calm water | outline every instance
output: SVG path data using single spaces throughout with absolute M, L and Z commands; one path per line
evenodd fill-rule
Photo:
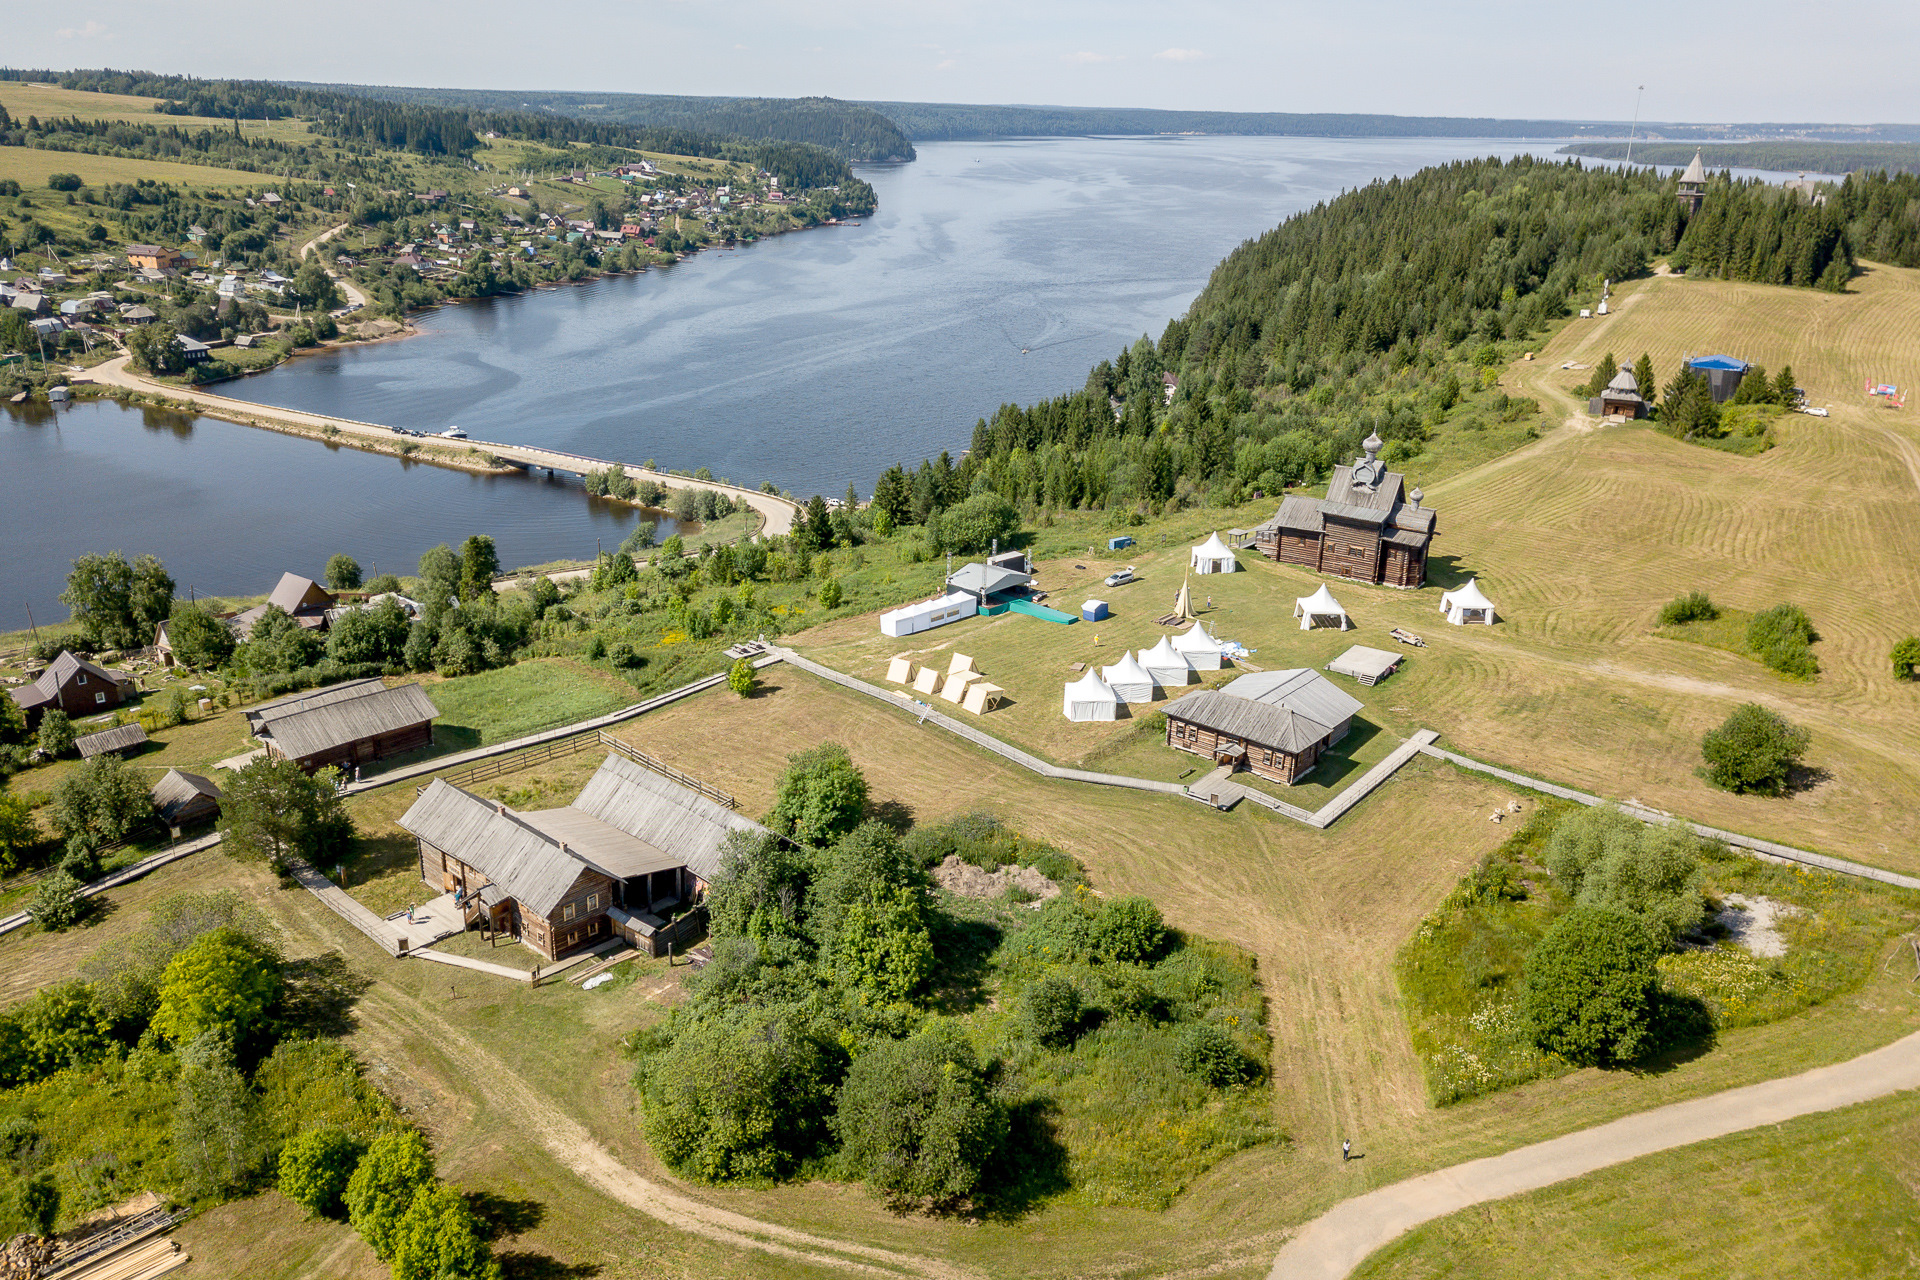
M 865 167 L 882 206 L 863 226 L 795 233 L 633 276 L 448 308 L 420 318 L 416 338 L 320 355 L 221 389 L 242 399 L 433 431 L 457 423 L 477 437 L 713 473 L 754 486 L 767 478 L 799 494 L 868 491 L 883 466 L 967 446 L 974 421 L 1005 401 L 1025 402 L 1082 386 L 1089 366 L 1182 312 L 1233 246 L 1341 190 L 1451 159 L 1523 150 L 1511 142 L 1405 139 L 1170 138 L 1040 140 L 926 145 L 913 165 Z M 285 567 L 315 575 L 335 550 L 403 569 L 430 545 L 488 531 L 509 565 L 591 553 L 595 538 L 616 539 L 633 517 L 588 501 L 575 484 L 478 479 L 214 422 L 154 426 L 114 407 L 68 409 L 51 426 L 0 417 L 0 626 L 22 625 L 25 601 L 49 615 L 73 555 L 112 548 L 161 554 L 180 582 L 213 593 L 263 592 Z

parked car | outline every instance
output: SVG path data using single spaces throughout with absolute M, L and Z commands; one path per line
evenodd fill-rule
M 1129 566 L 1109 575 L 1103 582 L 1108 587 L 1114 587 L 1134 581 L 1135 573 L 1134 567 Z

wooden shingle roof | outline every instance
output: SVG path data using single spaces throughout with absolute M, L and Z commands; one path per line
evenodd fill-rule
M 217 786 L 207 778 L 170 768 L 152 789 L 150 796 L 152 803 L 162 819 L 170 825 L 178 825 L 174 820 L 193 807 L 202 807 L 209 802 L 216 805 L 222 796 Z
M 1169 719 L 1185 721 L 1230 737 L 1292 754 L 1297 754 L 1329 736 L 1334 728 L 1287 707 L 1258 702 L 1213 690 L 1201 690 L 1186 695 L 1167 705 L 1164 711 Z
M 518 900 L 525 909 L 549 917 L 585 868 L 586 864 L 563 848 L 562 844 L 502 805 L 489 801 L 436 778 L 399 820 L 400 827 L 482 873 L 506 895 Z
M 12 690 L 15 701 L 25 708 L 41 706 L 56 700 L 62 687 L 75 680 L 76 675 L 84 674 L 108 687 L 129 683 L 127 677 L 116 674 L 63 650 L 32 684 Z
M 297 713 L 343 701 L 365 697 L 383 690 L 386 686 L 381 678 L 376 676 L 346 681 L 318 689 L 303 691 L 245 709 L 244 714 L 251 730 L 257 733 L 262 726 Z
M 1364 705 L 1318 672 L 1305 668 L 1299 668 L 1245 674 L 1222 686 L 1221 692 L 1235 697 L 1277 706 L 1286 706 L 1329 725 L 1336 725 L 1358 713 Z
M 74 746 L 84 760 L 97 755 L 124 751 L 144 744 L 149 740 L 142 725 L 131 723 L 75 738 Z
M 285 715 L 262 726 L 257 736 L 270 739 L 286 757 L 300 760 L 352 743 L 431 721 L 441 714 L 418 684 L 407 684 Z
M 734 830 L 771 835 L 765 827 L 622 756 L 610 753 L 572 806 L 674 856 L 703 880 L 712 881 L 719 871 L 721 845 Z

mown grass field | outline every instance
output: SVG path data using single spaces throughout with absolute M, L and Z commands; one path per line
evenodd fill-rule
M 276 182 L 272 175 L 252 173 L 221 167 L 0 145 L 0 179 L 14 179 L 49 213 L 62 196 L 47 189 L 47 179 L 53 173 L 76 173 L 87 184 L 95 187 L 114 182 L 129 183 L 147 180 L 204 188 L 270 187 Z
M 1920 1219 L 1914 1214 L 1914 1188 L 1920 1181 L 1920 1112 L 1911 1096 L 1902 1095 L 1662 1153 L 1542 1190 L 1472 1208 L 1422 1227 L 1370 1258 L 1352 1274 L 1359 1280 L 1413 1280 L 1468 1276 L 1488 1280 L 1540 1276 L 1544 1259 L 1552 1259 L 1552 1274 L 1576 1280 L 1658 1276 L 1665 1280 L 1820 1280 L 1912 1274 L 1920 1249 Z
M 17 119 L 36 115 L 39 119 L 77 117 L 83 120 L 122 120 L 167 128 L 232 130 L 234 123 L 231 119 L 161 114 L 152 109 L 161 100 L 131 95 L 108 94 L 19 81 L 0 82 L 0 103 Z M 243 134 L 252 137 L 274 137 L 282 140 L 309 139 L 307 125 L 300 120 L 244 120 L 239 123 Z

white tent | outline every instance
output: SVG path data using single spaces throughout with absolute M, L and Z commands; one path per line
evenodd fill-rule
M 1163 635 L 1158 643 L 1150 650 L 1144 651 L 1140 656 L 1140 662 L 1148 671 L 1155 683 L 1165 688 L 1176 688 L 1185 686 L 1189 682 L 1193 669 L 1186 656 L 1176 649 L 1168 636 Z
M 1172 647 L 1184 657 L 1192 668 L 1197 671 L 1219 670 L 1222 666 L 1223 651 L 1218 641 L 1206 633 L 1201 622 L 1196 621 L 1189 630 L 1173 638 L 1171 642 Z
M 956 592 L 881 614 L 880 622 L 882 633 L 892 638 L 909 635 L 973 616 L 978 612 L 978 602 L 973 595 L 963 592 Z
M 1301 619 L 1301 629 L 1309 629 L 1322 626 L 1336 626 L 1342 630 L 1351 629 L 1353 624 L 1348 614 L 1323 583 L 1312 596 L 1297 599 L 1294 616 Z
M 916 692 L 930 696 L 938 692 L 942 677 L 937 667 L 931 666 L 922 666 L 915 677 L 913 686 Z
M 1122 658 L 1117 663 L 1101 669 L 1101 676 L 1104 681 L 1121 700 L 1130 703 L 1146 703 L 1152 700 L 1155 681 L 1151 673 L 1130 654 L 1123 652 Z
M 968 670 L 956 672 L 946 677 L 940 696 L 951 703 L 959 704 L 963 702 L 969 682 L 980 678 L 978 673 Z
M 1190 552 L 1190 566 L 1193 571 L 1205 574 L 1234 572 L 1238 566 L 1232 550 L 1222 541 L 1217 532 L 1213 532 L 1205 543 L 1192 548 Z
M 1449 622 L 1456 625 L 1472 622 L 1481 622 L 1491 626 L 1495 621 L 1495 606 L 1479 589 L 1476 576 L 1463 587 L 1442 594 L 1439 609 L 1446 615 Z
M 1005 691 L 1000 687 L 984 680 L 980 680 L 969 685 L 963 705 L 964 709 L 977 715 L 985 714 L 999 705 Z
M 1115 720 L 1120 699 L 1112 688 L 1102 681 L 1093 669 L 1089 668 L 1082 678 L 1065 686 L 1063 702 L 1063 715 L 1071 721 Z

